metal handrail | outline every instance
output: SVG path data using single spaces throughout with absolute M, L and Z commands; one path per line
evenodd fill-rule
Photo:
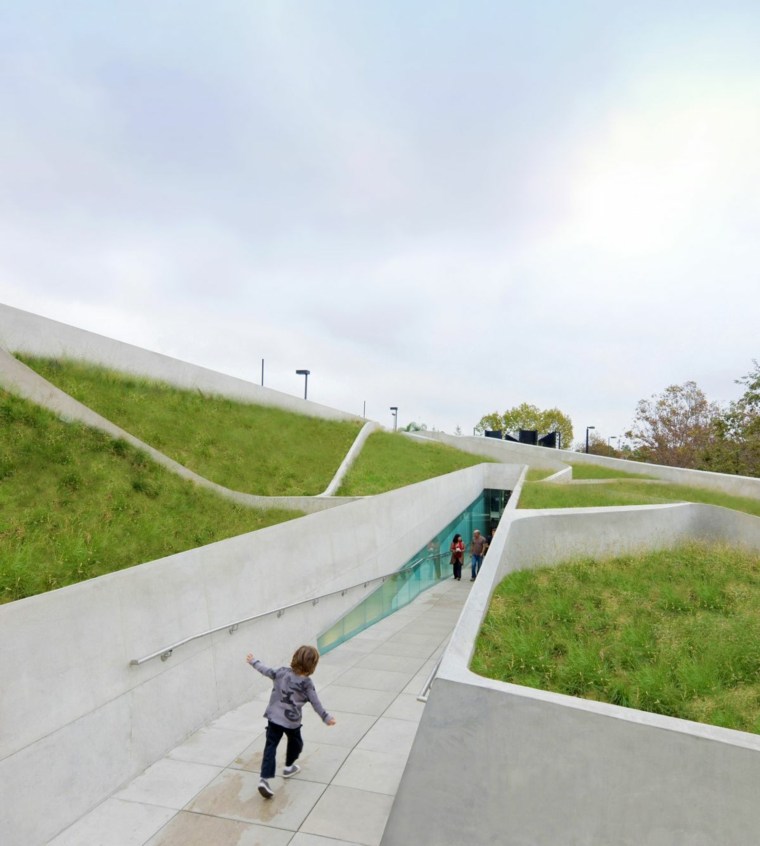
M 417 559 L 400 569 L 333 591 L 311 598 L 273 609 L 207 630 L 183 639 L 143 657 L 129 660 L 130 666 L 138 666 L 157 657 L 164 661 L 170 657 L 175 649 L 193 641 L 226 630 L 232 635 L 240 625 L 250 622 L 275 614 L 280 617 L 288 610 L 310 603 L 315 606 L 322 599 L 337 595 L 344 595 L 348 592 L 359 587 L 366 587 L 375 582 L 383 583 L 389 578 L 410 571 L 425 561 L 438 557 L 444 553 L 440 553 Z
M 424 685 L 420 693 L 417 697 L 417 700 L 424 703 L 428 700 L 430 689 L 439 669 L 443 659 L 443 653 L 442 653 L 426 680 Z

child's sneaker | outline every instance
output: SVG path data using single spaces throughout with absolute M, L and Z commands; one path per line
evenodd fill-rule
M 283 772 L 283 777 L 288 778 L 293 776 L 300 772 L 300 766 L 295 763 L 291 765 L 284 767 Z
M 271 799 L 274 794 L 272 789 L 271 789 L 267 780 L 263 778 L 261 778 L 258 785 L 258 792 L 266 799 Z

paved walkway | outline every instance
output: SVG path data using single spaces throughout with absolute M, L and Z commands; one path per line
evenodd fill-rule
M 50 842 L 50 846 L 360 846 L 379 845 L 424 706 L 416 699 L 449 637 L 469 591 L 470 583 L 448 580 L 427 591 L 414 602 L 323 657 L 314 677 L 322 702 L 337 719 L 337 726 L 325 727 L 309 706 L 304 707 L 304 753 L 299 761 L 303 771 L 287 781 L 278 776 L 271 782 L 276 794 L 270 801 L 260 798 L 257 788 L 266 722 L 262 716 L 269 690 L 193 735 L 128 785 Z M 277 755 L 280 768 L 284 753 L 284 740 Z

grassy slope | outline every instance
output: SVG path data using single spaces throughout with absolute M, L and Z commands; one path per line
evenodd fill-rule
M 297 517 L 295 512 L 276 510 L 258 511 L 235 505 L 174 476 L 125 443 L 82 426 L 67 424 L 40 408 L 3 392 L 0 404 L 0 603 L 21 598 Z M 203 475 L 229 487 L 268 495 L 322 492 L 354 439 L 360 424 L 325 421 L 198 394 L 80 364 L 26 358 L 26 362 L 80 401 Z M 351 484 L 353 492 L 372 493 L 408 484 L 482 461 L 446 446 L 416 442 L 399 435 L 380 434 L 372 437 Z
M 327 487 L 361 428 L 361 422 L 323 420 L 268 407 L 247 404 L 186 390 L 76 362 L 18 357 L 55 385 L 130 433 L 202 476 L 234 490 L 263 495 L 317 495 Z
M 338 493 L 343 496 L 350 495 L 373 495 L 488 461 L 489 459 L 468 454 L 442 444 L 419 442 L 399 433 L 374 432 L 368 439 L 361 453 L 345 478 Z
M 653 504 L 688 501 L 717 505 L 760 516 L 760 500 L 732 496 L 715 491 L 663 483 L 631 480 L 626 479 L 598 485 L 588 485 L 525 483 L 518 507 L 535 509 L 540 508 L 585 507 Z
M 618 469 L 601 466 L 580 464 L 574 464 L 572 467 L 572 476 L 573 480 L 603 479 L 653 479 L 653 476 L 629 473 Z
M 0 603 L 21 598 L 293 518 L 299 514 L 287 511 L 259 511 L 236 505 L 173 475 L 127 444 L 82 426 L 64 423 L 48 412 L 0 389 Z
M 760 566 L 760 556 L 735 549 L 693 544 L 674 551 L 662 551 L 604 561 L 582 561 L 551 568 L 513 573 L 498 586 L 479 636 L 472 668 L 482 675 L 524 685 L 753 732 L 760 732 Z

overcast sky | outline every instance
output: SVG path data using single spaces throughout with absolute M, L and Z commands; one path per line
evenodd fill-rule
M 309 399 L 390 423 L 390 405 L 399 406 L 399 420 L 469 434 L 483 414 L 528 402 L 566 412 L 580 441 L 588 424 L 607 439 L 631 426 L 637 401 L 692 379 L 714 400 L 725 402 L 742 393 L 735 383 L 760 355 L 760 2 L 688 0 L 485 2 L 327 0 L 129 0 L 5 0 L 0 18 L 0 302 L 260 383 L 263 358 L 266 386 L 302 396 L 297 368 L 310 368 Z

